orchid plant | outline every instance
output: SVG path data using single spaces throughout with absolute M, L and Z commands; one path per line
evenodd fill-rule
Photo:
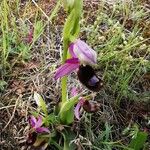
M 55 74 L 54 76 L 55 80 L 61 78 L 62 98 L 62 100 L 59 106 L 59 112 L 58 114 L 62 123 L 65 124 L 71 124 L 74 120 L 74 106 L 79 102 L 80 104 L 80 98 L 84 93 L 80 92 L 82 93 L 77 94 L 69 99 L 68 99 L 67 82 L 67 76 L 74 71 L 76 71 L 78 76 L 79 81 L 90 90 L 95 91 L 99 91 L 99 90 L 102 86 L 102 81 L 95 73 L 93 66 L 96 65 L 97 61 L 97 55 L 95 51 L 83 41 L 78 38 L 79 30 L 80 29 L 79 22 L 82 12 L 82 0 L 76 1 L 78 0 L 73 0 L 67 4 L 71 6 L 67 9 L 69 14 L 69 15 L 64 26 L 63 35 L 63 46 L 62 61 L 62 65 L 57 69 Z
M 91 95 L 85 96 L 85 93 L 75 87 L 69 92 L 67 88 L 67 78 L 72 72 L 76 72 L 79 80 L 83 85 L 91 91 L 99 91 L 102 86 L 102 81 L 95 73 L 93 68 L 97 62 L 97 53 L 89 46 L 85 42 L 78 38 L 80 30 L 80 26 L 79 22 L 82 14 L 82 10 L 83 0 L 63 0 L 64 6 L 68 13 L 68 17 L 65 23 L 63 31 L 63 49 L 61 59 L 62 57 L 62 64 L 56 70 L 54 77 L 55 80 L 61 79 L 62 98 L 56 109 L 57 111 L 51 114 L 48 114 L 47 107 L 44 101 L 41 96 L 37 93 L 34 94 L 34 98 L 38 106 L 43 111 L 42 115 L 38 115 L 41 113 L 36 113 L 36 117 L 31 116 L 29 121 L 31 128 L 29 136 L 33 133 L 40 134 L 45 137 L 48 137 L 52 140 L 45 140 L 48 141 L 53 141 L 52 143 L 54 144 L 53 136 L 56 136 L 56 131 L 53 135 L 53 130 L 48 129 L 48 127 L 55 125 L 57 126 L 58 124 L 69 125 L 74 122 L 74 115 L 80 121 L 81 111 L 84 110 L 88 112 L 94 112 L 99 109 L 99 105 L 93 101 L 89 101 Z M 69 144 L 66 136 L 66 129 L 65 132 L 61 132 L 64 138 L 64 150 L 69 150 Z M 69 99 L 68 93 L 71 93 L 71 97 Z

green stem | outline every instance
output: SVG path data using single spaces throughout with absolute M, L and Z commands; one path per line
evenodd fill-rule
M 65 75 L 61 80 L 62 95 L 62 103 L 66 102 L 67 98 L 67 78 Z M 62 63 L 66 63 L 65 62 L 67 58 L 67 53 L 69 44 L 69 40 L 64 38 L 63 43 L 63 50 Z
M 64 26 L 63 37 L 63 50 L 62 63 L 64 64 L 67 58 L 67 53 L 69 45 L 70 38 L 71 34 L 78 34 L 79 30 L 79 20 L 82 10 L 82 0 L 78 1 L 75 2 L 74 10 L 73 8 L 69 15 L 66 21 Z M 61 79 L 62 96 L 62 104 L 66 102 L 68 97 L 67 92 L 67 78 L 66 76 Z
M 75 22 L 72 22 L 72 19 L 74 15 L 74 10 L 72 10 L 67 19 L 64 26 L 63 33 L 63 51 L 62 60 L 62 64 L 64 64 L 67 58 L 67 53 L 69 45 L 69 38 L 71 30 L 72 24 Z M 62 97 L 62 104 L 66 102 L 67 100 L 67 77 L 65 76 L 63 77 L 62 77 L 61 81 Z
M 69 38 L 64 38 L 63 41 L 63 52 L 62 63 L 66 63 L 65 62 L 67 58 L 67 53 L 69 45 Z
M 62 103 L 65 103 L 67 99 L 67 77 L 66 76 L 62 78 L 61 81 L 62 95 Z

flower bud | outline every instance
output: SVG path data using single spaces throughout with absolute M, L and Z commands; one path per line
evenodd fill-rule
M 66 11 L 70 11 L 73 7 L 74 5 L 74 1 L 76 0 L 62 0 L 64 8 Z
M 92 101 L 84 101 L 83 106 L 82 106 L 85 111 L 89 113 L 93 113 L 99 111 L 100 109 L 100 104 L 96 102 Z

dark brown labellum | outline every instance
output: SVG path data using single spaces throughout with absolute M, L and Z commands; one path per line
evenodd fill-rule
M 89 90 L 97 92 L 101 89 L 103 85 L 103 81 L 96 75 L 94 70 L 91 66 L 87 65 L 85 66 L 81 65 L 79 68 L 78 72 L 77 72 L 79 80 L 82 84 L 86 86 Z
M 93 101 L 86 101 L 82 104 L 84 105 L 82 106 L 85 111 L 91 113 L 97 112 L 100 108 L 100 104 Z
M 33 145 L 35 142 L 37 137 L 37 133 L 35 132 L 31 133 L 29 133 L 28 136 L 26 143 L 28 145 Z

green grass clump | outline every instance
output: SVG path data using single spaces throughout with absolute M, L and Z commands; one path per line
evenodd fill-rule
M 16 61 L 16 59 L 14 58 L 20 57 L 23 59 L 28 59 L 29 57 L 28 45 L 24 40 L 28 32 L 28 28 L 27 25 L 21 23 L 18 5 L 18 1 L 14 2 L 12 1 L 8 2 L 7 0 L 2 0 L 0 7 L 1 9 L 0 13 L 1 33 L 0 35 L 1 39 L 0 43 L 1 43 L 0 51 L 0 55 L 1 65 L 0 64 L 1 71 L 3 76 L 7 74 L 12 68 Z
M 1 4 L 0 5 L 0 22 L 1 26 L 0 33 L 0 77 L 1 81 L 0 82 L 2 86 L 1 90 L 5 87 L 3 83 L 8 79 L 7 77 L 11 76 L 11 73 L 13 69 L 16 64 L 21 64 L 29 60 L 32 56 L 33 51 L 32 51 L 37 44 L 40 37 L 43 33 L 48 23 L 54 18 L 56 14 L 59 9 L 60 4 L 59 0 L 56 6 L 49 16 L 46 15 L 39 5 L 30 1 L 22 2 L 20 0 L 12 1 L 2 0 Z
M 143 19 L 148 17 L 148 13 L 140 2 L 130 2 L 132 3 L 127 2 L 121 3 L 123 2 L 117 2 L 112 5 L 107 6 L 107 2 L 105 1 L 98 7 L 100 8 L 95 12 L 97 17 L 95 19 L 91 24 L 85 23 L 87 21 L 85 20 L 83 29 L 86 33 L 87 40 L 99 54 L 99 66 L 98 68 L 104 72 L 103 77 L 106 84 L 106 92 L 110 95 L 112 95 L 112 98 L 116 104 L 119 104 L 122 98 L 123 99 L 135 100 L 137 99 L 136 95 L 138 94 L 134 90 L 135 77 L 139 77 L 146 73 L 150 72 L 150 65 L 149 61 L 150 57 L 150 48 L 149 43 L 150 37 L 144 39 L 144 32 L 147 26 L 143 27 L 140 25 L 142 21 L 149 22 L 149 17 L 147 20 Z

